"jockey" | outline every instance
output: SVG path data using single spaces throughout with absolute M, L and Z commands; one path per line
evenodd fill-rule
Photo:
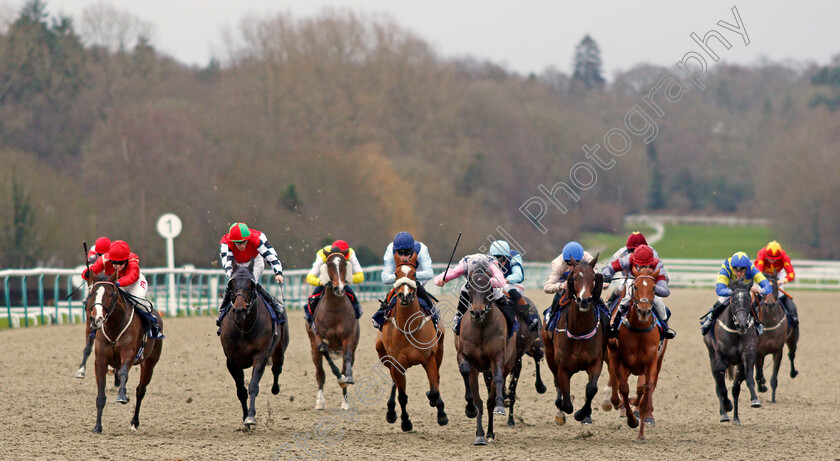
M 220 256 L 227 278 L 231 279 L 233 275 L 232 260 L 236 261 L 237 265 L 247 265 L 254 260 L 253 275 L 257 291 L 268 303 L 276 314 L 278 319 L 282 319 L 285 315 L 283 305 L 268 292 L 259 282 L 265 267 L 265 261 L 269 262 L 275 274 L 275 279 L 278 284 L 283 284 L 282 265 L 275 250 L 268 240 L 265 234 L 257 230 L 249 228 L 245 223 L 234 223 L 226 234 L 220 240 Z M 227 287 L 216 326 L 221 326 L 221 321 L 231 304 L 232 293 Z
M 659 259 L 658 254 L 655 249 L 648 244 L 644 235 L 640 232 L 636 231 L 629 236 L 625 247 L 623 247 L 618 250 L 611 256 L 610 265 L 615 261 L 632 254 L 639 245 L 648 245 L 653 250 L 654 258 Z M 611 309 L 614 309 L 614 305 L 621 294 L 621 284 L 614 289 L 606 303 Z
M 760 287 L 752 286 L 751 291 L 763 296 L 769 294 L 772 288 L 768 280 L 751 262 L 747 254 L 743 252 L 738 252 L 723 262 L 717 278 L 716 293 L 720 298 L 702 319 L 701 326 L 701 331 L 704 336 L 709 332 L 716 318 L 730 303 L 730 297 L 733 291 L 729 286 L 732 282 L 739 281 L 749 284 L 754 282 L 758 283 Z M 756 329 L 759 336 L 763 331 L 763 327 L 754 312 Z
M 364 282 L 364 274 L 361 266 L 353 249 L 349 247 L 348 243 L 343 240 L 336 240 L 330 245 L 324 247 L 317 252 L 315 260 L 311 269 L 307 276 L 307 282 L 311 285 L 317 287 L 309 297 L 304 310 L 304 315 L 309 328 L 314 318 L 316 308 L 318 303 L 324 292 L 324 285 L 330 281 L 321 279 L 321 272 L 330 254 L 338 252 L 345 254 L 345 258 L 350 264 L 352 268 L 352 283 L 356 284 Z M 362 316 L 362 310 L 357 297 L 350 284 L 346 284 L 345 291 L 347 296 L 351 302 L 357 319 Z
M 663 263 L 655 254 L 654 250 L 647 245 L 641 244 L 636 247 L 632 253 L 614 261 L 605 267 L 602 272 L 605 286 L 609 284 L 616 272 L 620 271 L 629 276 L 634 268 L 638 270 L 649 268 L 659 272 L 655 282 L 654 292 L 653 309 L 656 316 L 663 328 L 663 336 L 667 339 L 673 339 L 676 334 L 667 324 L 667 311 L 661 298 L 670 296 L 670 291 L 668 286 L 669 278 Z M 626 313 L 631 299 L 629 289 L 619 306 L 618 311 L 611 325 L 612 335 L 616 336 L 622 319 Z M 624 286 L 630 286 L 629 282 Z
M 551 264 L 551 271 L 544 286 L 544 292 L 548 294 L 555 294 L 554 298 L 550 306 L 544 313 L 547 328 L 553 328 L 551 322 L 555 314 L 558 310 L 562 311 L 571 300 L 564 296 L 566 292 L 566 279 L 575 266 L 583 261 L 590 263 L 594 259 L 590 253 L 584 250 L 581 244 L 575 241 L 571 241 L 565 245 L 560 256 L 554 259 Z M 606 310 L 603 300 L 599 298 L 596 301 L 600 307 Z
M 104 236 L 97 239 L 93 248 L 89 252 L 87 256 L 88 262 L 89 264 L 93 264 L 100 258 L 109 251 L 111 244 L 111 240 Z
M 118 275 L 116 286 L 135 298 L 145 299 L 148 284 L 144 275 L 140 273 L 138 255 L 132 253 L 129 246 L 125 241 L 117 240 L 112 243 L 107 251 L 90 268 L 83 271 L 82 275 L 83 279 L 92 279 L 93 275 L 105 274 L 110 275 L 117 271 Z M 164 337 L 159 328 L 156 317 L 152 314 L 153 310 L 150 302 L 130 302 L 135 307 L 141 308 L 146 312 L 150 325 L 152 339 L 163 339 Z
M 427 247 L 421 242 L 416 242 L 411 234 L 407 232 L 400 232 L 386 248 L 383 258 L 384 267 L 381 274 L 382 284 L 393 285 L 396 281 L 395 271 L 396 267 L 395 258 L 399 258 L 404 263 L 410 261 L 415 254 L 417 255 L 417 267 L 415 273 L 417 283 L 417 297 L 421 307 L 424 311 L 431 314 L 433 320 L 437 321 L 437 312 L 433 308 L 433 300 L 424 287 L 425 283 L 433 277 L 432 261 Z M 372 318 L 374 327 L 381 330 L 386 318 L 387 312 L 397 303 L 393 288 Z
M 523 261 L 520 253 L 510 249 L 508 242 L 501 240 L 497 240 L 491 244 L 489 254 L 495 258 L 503 273 L 506 283 L 503 289 L 510 297 L 514 304 L 519 315 L 526 323 L 530 331 L 537 331 L 540 323 L 538 315 L 530 311 L 530 307 L 527 301 L 523 296 L 522 292 L 524 288 L 521 284 L 524 280 L 524 270 L 522 265 Z
M 455 267 L 451 268 L 445 273 L 438 274 L 434 279 L 435 286 L 443 287 L 449 281 L 470 273 L 473 268 L 484 265 L 488 268 L 490 277 L 492 299 L 497 305 L 505 316 L 510 327 L 509 335 L 513 335 L 516 321 L 516 310 L 509 298 L 504 295 L 505 278 L 495 259 L 482 253 L 464 256 Z M 453 332 L 459 336 L 461 319 L 470 306 L 470 300 L 468 286 L 469 280 L 461 288 L 456 321 Z
M 778 285 L 780 289 L 785 284 L 794 280 L 795 274 L 790 258 L 777 241 L 770 241 L 766 247 L 759 250 L 757 257 L 754 263 L 756 269 L 763 272 L 779 274 L 783 269 L 786 275 L 785 278 L 778 280 Z M 798 325 L 798 320 L 797 309 L 792 299 L 780 290 L 778 294 L 778 299 L 784 308 L 794 327 Z

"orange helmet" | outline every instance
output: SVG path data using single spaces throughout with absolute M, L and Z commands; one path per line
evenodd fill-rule
M 782 257 L 782 247 L 776 240 L 769 242 L 765 248 L 765 253 L 767 258 L 771 260 L 776 260 Z

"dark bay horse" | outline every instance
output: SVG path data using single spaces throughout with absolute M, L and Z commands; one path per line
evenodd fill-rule
M 405 370 L 415 365 L 422 365 L 427 375 L 430 389 L 426 394 L 431 407 L 436 407 L 438 424 L 442 426 L 447 424 L 449 420 L 444 410 L 444 403 L 440 395 L 440 378 L 439 369 L 443 358 L 444 348 L 444 328 L 434 323 L 421 309 L 416 293 L 417 288 L 416 273 L 416 252 L 408 264 L 397 260 L 395 273 L 396 279 L 394 286 L 398 302 L 394 309 L 393 317 L 389 317 L 377 335 L 376 348 L 380 361 L 388 366 L 394 383 L 387 406 L 386 420 L 390 423 L 396 422 L 395 395 L 398 390 L 401 410 L 401 427 L 403 431 L 410 431 L 413 427 L 406 410 L 407 400 Z M 391 360 L 396 361 L 400 366 L 391 366 Z
M 741 382 L 745 380 L 750 393 L 751 407 L 756 408 L 762 406 L 755 392 L 755 383 L 753 375 L 757 340 L 757 335 L 754 325 L 755 320 L 752 314 L 752 299 L 749 289 L 742 284 L 736 284 L 728 306 L 718 317 L 712 329 L 704 337 L 704 342 L 707 346 L 712 374 L 716 383 L 716 391 L 720 404 L 720 422 L 730 422 L 727 412 L 733 410 L 733 402 L 728 398 L 724 375 L 729 367 L 735 367 L 732 395 L 734 402 L 733 424 L 739 425 L 738 404 Z
M 640 377 L 637 383 L 637 402 L 640 418 L 644 422 L 652 421 L 653 407 L 653 395 L 667 346 L 667 338 L 660 343 L 660 335 L 655 317 L 652 312 L 654 297 L 654 288 L 659 272 L 646 267 L 639 272 L 633 267 L 632 274 L 635 278 L 631 290 L 630 307 L 619 328 L 617 338 L 610 340 L 608 350 L 610 381 L 612 385 L 611 404 L 618 409 L 620 402 L 618 396 L 620 392 L 628 426 L 632 428 L 639 426 L 638 441 L 644 441 L 644 424 L 640 425 L 632 410 L 632 402 L 629 398 L 629 390 L 628 379 L 631 374 Z
M 273 380 L 271 391 L 274 395 L 279 393 L 279 378 L 284 362 L 284 357 L 289 341 L 288 321 L 277 326 L 273 324 L 269 311 L 270 307 L 256 293 L 256 283 L 253 279 L 253 260 L 248 266 L 238 265 L 233 261 L 233 275 L 227 286 L 232 294 L 232 305 L 229 312 L 222 320 L 220 332 L 220 339 L 226 358 L 226 366 L 235 383 L 237 395 L 242 407 L 243 415 L 243 424 L 249 429 L 256 424 L 255 411 L 255 400 L 259 392 L 259 384 L 270 357 Z M 248 389 L 244 386 L 244 368 L 253 367 Z
M 324 295 L 317 308 L 311 326 L 307 331 L 310 341 L 312 359 L 315 366 L 318 389 L 315 410 L 325 410 L 325 400 L 323 390 L 325 375 L 322 358 L 326 359 L 342 390 L 343 396 L 341 408 L 347 410 L 351 409 L 346 399 L 347 385 L 354 384 L 352 368 L 360 334 L 359 322 L 355 315 L 352 305 L 346 294 L 347 267 L 346 252 L 337 251 L 331 253 L 327 258 L 325 265 L 328 281 L 325 286 Z M 343 357 L 343 366 L 340 372 L 331 357 L 333 353 Z
M 162 348 L 162 341 L 145 337 L 144 327 L 140 318 L 116 285 L 118 275 L 116 271 L 110 276 L 101 276 L 91 286 L 86 308 L 92 317 L 91 329 L 99 331 L 95 339 L 95 373 L 98 392 L 96 401 L 97 417 L 93 433 L 102 433 L 101 417 L 106 402 L 105 383 L 108 365 L 118 370 L 116 376 L 120 383 L 116 402 L 126 404 L 130 401 L 126 394 L 126 387 L 129 369 L 134 365 L 139 363 L 141 368 L 140 380 L 136 389 L 136 399 L 134 415 L 131 421 L 131 429 L 135 432 L 139 424 L 139 410 L 155 366 L 159 360 Z M 159 326 L 163 332 L 162 320 L 159 314 L 155 311 Z
M 565 414 L 571 414 L 574 409 L 570 394 L 570 378 L 579 371 L 586 371 L 589 379 L 585 389 L 586 400 L 584 406 L 577 411 L 574 416 L 576 420 L 585 424 L 591 424 L 591 401 L 597 393 L 597 382 L 603 366 L 608 337 L 608 324 L 600 317 L 597 300 L 601 297 L 603 276 L 595 272 L 594 267 L 597 262 L 598 255 L 591 262 L 578 264 L 569 272 L 566 283 L 566 292 L 570 299 L 570 303 L 565 309 L 565 314 L 560 317 L 554 332 L 547 331 L 543 333 L 547 363 L 554 376 L 557 395 L 555 402 L 556 407 L 555 422 L 559 425 L 565 425 Z
M 799 335 L 799 326 L 791 327 L 784 309 L 778 299 L 779 290 L 777 273 L 765 273 L 773 288 L 772 294 L 775 302 L 769 303 L 764 300 L 760 302 L 758 313 L 759 319 L 764 326 L 764 333 L 758 337 L 756 349 L 755 370 L 755 376 L 759 392 L 767 392 L 763 370 L 765 355 L 772 354 L 773 360 L 773 369 L 770 381 L 772 390 L 771 403 L 776 403 L 776 391 L 778 383 L 778 376 L 784 345 L 788 345 L 791 368 L 790 377 L 794 378 L 798 373 L 794 365 L 794 361 Z
M 540 371 L 540 362 L 545 355 L 544 348 L 541 338 L 544 327 L 541 320 L 538 330 L 533 332 L 529 330 L 527 325 L 521 318 L 518 324 L 519 328 L 515 334 L 516 340 L 516 360 L 513 368 L 511 372 L 505 401 L 505 405 L 509 407 L 508 424 L 509 428 L 515 426 L 513 413 L 516 400 L 516 391 L 522 368 L 522 360 L 525 354 L 532 357 L 534 361 L 536 369 L 536 373 L 535 388 L 539 394 L 545 393 L 547 389 L 542 381 Z M 541 318 L 538 312 L 536 305 L 528 298 L 524 296 L 521 298 L 526 301 L 531 312 Z
M 516 357 L 516 344 L 515 335 L 509 336 L 507 324 L 504 315 L 494 300 L 489 268 L 479 263 L 467 273 L 467 285 L 471 305 L 461 322 L 460 335 L 455 337 L 455 344 L 459 369 L 465 384 L 466 416 L 477 419 L 476 437 L 473 445 L 484 445 L 495 438 L 493 426 L 493 414 L 504 416 L 503 389 L 506 376 L 512 371 Z M 479 373 L 483 373 L 484 379 L 488 392 L 487 404 L 488 416 L 488 428 L 486 434 L 482 425 L 483 403 L 480 397 L 478 378 Z

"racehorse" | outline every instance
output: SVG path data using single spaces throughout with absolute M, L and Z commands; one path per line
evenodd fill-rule
M 439 369 L 443 358 L 444 348 L 444 329 L 431 321 L 431 317 L 425 315 L 421 309 L 416 293 L 417 287 L 416 277 L 417 257 L 416 252 L 409 262 L 396 261 L 395 280 L 394 287 L 398 301 L 393 314 L 385 323 L 381 331 L 377 334 L 376 349 L 380 359 L 389 369 L 394 383 L 387 406 L 386 420 L 390 423 L 396 422 L 395 395 L 398 390 L 401 410 L 401 429 L 408 432 L 413 428 L 406 409 L 407 400 L 405 370 L 415 365 L 422 365 L 426 372 L 430 387 L 427 395 L 430 406 L 437 408 L 438 425 L 445 426 L 449 421 L 444 409 L 444 403 L 439 392 L 440 378 Z M 399 366 L 390 364 L 393 359 Z
M 323 390 L 325 375 L 322 358 L 326 359 L 342 390 L 343 398 L 341 409 L 350 410 L 346 397 L 347 385 L 354 384 L 352 369 L 355 357 L 355 351 L 358 344 L 360 332 L 359 322 L 355 315 L 352 305 L 346 294 L 347 264 L 346 251 L 330 253 L 324 266 L 327 273 L 321 280 L 328 279 L 323 297 L 316 310 L 312 324 L 307 330 L 310 341 L 312 359 L 315 366 L 318 389 L 315 410 L 325 410 L 325 400 Z M 343 359 L 343 367 L 340 372 L 330 355 L 331 353 L 340 354 Z
M 640 377 L 637 383 L 637 395 L 636 400 L 641 421 L 653 423 L 653 395 L 657 382 L 668 340 L 664 338 L 660 343 L 660 335 L 655 316 L 652 311 L 654 298 L 654 286 L 660 271 L 647 268 L 638 271 L 634 268 L 630 271 L 635 278 L 631 289 L 629 310 L 621 322 L 618 332 L 618 337 L 610 340 L 608 352 L 610 381 L 612 389 L 611 404 L 618 409 L 620 402 L 618 396 L 620 392 L 628 426 L 632 428 L 639 426 L 638 441 L 644 441 L 644 423 L 640 425 L 631 408 L 633 402 L 629 398 L 628 376 L 632 374 Z
M 507 322 L 501 310 L 493 299 L 492 280 L 485 262 L 480 262 L 467 273 L 467 288 L 471 305 L 468 311 L 470 316 L 465 315 L 461 322 L 460 335 L 455 337 L 455 344 L 459 369 L 465 384 L 466 416 L 478 420 L 474 445 L 484 445 L 495 438 L 493 426 L 493 414 L 505 416 L 503 393 L 505 378 L 512 371 L 516 357 L 516 340 L 514 335 L 508 335 Z M 478 378 L 478 373 L 483 373 L 484 379 L 488 392 L 487 404 L 488 416 L 488 428 L 486 434 L 482 426 L 483 403 L 480 397 Z
M 513 414 L 516 397 L 516 390 L 522 368 L 522 359 L 526 354 L 534 359 L 536 370 L 535 388 L 539 394 L 545 393 L 547 389 L 542 381 L 540 371 L 540 361 L 545 356 L 543 344 L 541 338 L 544 326 L 540 323 L 538 330 L 533 332 L 529 330 L 525 322 L 520 321 L 518 329 L 515 334 L 516 340 L 516 360 L 513 368 L 511 372 L 505 401 L 505 405 L 509 407 L 508 424 L 509 428 L 515 426 Z M 539 316 L 536 305 L 528 298 L 523 296 L 532 314 Z
M 259 384 L 270 358 L 273 377 L 272 394 L 276 395 L 280 392 L 278 380 L 284 363 L 284 357 L 289 341 L 288 322 L 274 325 L 266 301 L 257 295 L 256 282 L 253 278 L 253 259 L 248 266 L 238 264 L 232 260 L 233 273 L 228 285 L 232 298 L 230 311 L 221 322 L 220 339 L 225 356 L 227 369 L 235 382 L 237 395 L 242 407 L 243 415 L 243 424 L 249 429 L 256 424 L 255 411 L 255 400 L 259 392 Z M 244 386 L 244 368 L 253 367 L 248 389 Z
M 141 368 L 140 380 L 136 389 L 136 399 L 134 415 L 131 421 L 131 430 L 136 431 L 139 424 L 139 410 L 155 366 L 159 360 L 162 348 L 162 340 L 147 338 L 143 323 L 123 293 L 117 286 L 118 272 L 114 271 L 111 276 L 101 275 L 91 286 L 86 308 L 93 318 L 91 325 L 91 330 L 100 330 L 95 339 L 95 374 L 98 392 L 96 401 L 97 415 L 94 433 L 102 433 L 101 417 L 106 402 L 105 383 L 108 365 L 118 370 L 116 376 L 120 384 L 116 402 L 126 404 L 130 401 L 126 394 L 126 387 L 129 369 L 139 363 Z M 154 314 L 162 331 L 163 327 L 160 315 L 155 310 Z
M 560 317 L 555 329 L 558 334 L 546 330 L 543 334 L 547 363 L 554 377 L 557 394 L 555 402 L 557 409 L 555 416 L 555 424 L 565 425 L 565 414 L 571 414 L 574 409 L 570 394 L 570 378 L 579 371 L 586 371 L 589 379 L 585 389 L 586 399 L 584 406 L 574 414 L 576 420 L 585 424 L 591 424 L 591 401 L 597 393 L 597 382 L 603 366 L 608 337 L 606 322 L 601 318 L 596 300 L 600 299 L 604 276 L 595 272 L 594 267 L 598 258 L 597 254 L 593 261 L 588 263 L 582 262 L 569 272 L 566 283 L 566 294 L 570 299 L 570 303 L 565 309 L 565 315 Z
M 720 404 L 720 422 L 730 422 L 727 412 L 733 410 L 733 404 L 728 397 L 723 375 L 731 367 L 735 367 L 732 395 L 734 402 L 733 424 L 739 425 L 738 404 L 741 382 L 745 380 L 750 393 L 751 405 L 755 409 L 762 405 L 755 392 L 755 383 L 753 375 L 756 351 L 757 335 L 754 325 L 755 320 L 752 315 L 752 299 L 748 288 L 742 283 L 736 283 L 728 306 L 717 318 L 714 326 L 704 337 L 704 342 L 707 346 L 712 374 L 716 383 L 716 391 Z
M 775 303 L 767 303 L 764 299 L 760 302 L 758 313 L 759 319 L 764 326 L 764 333 L 758 337 L 756 350 L 755 367 L 755 376 L 759 392 L 767 392 L 763 370 L 764 359 L 767 354 L 773 354 L 773 370 L 770 382 L 772 390 L 771 403 L 776 403 L 776 392 L 778 381 L 777 377 L 782 359 L 784 344 L 788 345 L 791 368 L 790 377 L 794 378 L 798 373 L 794 365 L 794 361 L 799 335 L 799 328 L 790 326 L 787 316 L 779 300 L 778 274 L 774 273 L 765 273 L 773 288 L 772 292 Z

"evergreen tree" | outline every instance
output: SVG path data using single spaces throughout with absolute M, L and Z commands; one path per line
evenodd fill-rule
M 840 107 L 840 64 L 832 66 L 827 66 L 820 69 L 811 79 L 812 84 L 818 86 L 826 86 L 830 89 L 831 93 L 828 97 L 824 93 L 819 93 L 814 96 L 810 103 L 811 107 L 815 107 L 824 104 L 832 113 Z
M 586 88 L 591 88 L 600 89 L 604 87 L 605 81 L 602 75 L 602 64 L 599 47 L 595 41 L 587 34 L 576 47 L 575 53 L 573 78 L 582 82 Z

